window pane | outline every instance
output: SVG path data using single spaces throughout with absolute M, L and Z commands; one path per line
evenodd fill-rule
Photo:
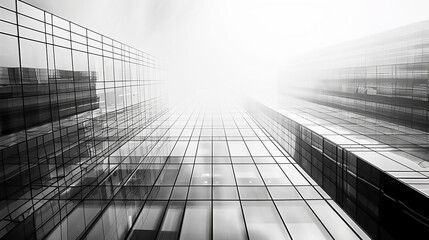
M 47 83 L 48 76 L 46 68 L 47 68 L 46 53 L 46 45 L 38 42 L 22 39 L 20 41 L 21 51 L 22 67 L 24 68 L 22 72 L 23 76 L 22 75 L 22 80 L 24 84 L 34 84 Z
M 15 10 L 15 0 L 3 0 L 1 1 L 0 2 L 0 6 L 5 7 L 12 10 Z
M 213 239 L 216 240 L 232 240 L 247 239 L 246 232 L 242 215 L 240 204 L 238 201 L 215 201 L 213 204 Z
M 243 141 L 228 141 L 229 149 L 232 157 L 233 156 L 248 156 L 250 155 L 246 147 L 246 146 Z
M 264 180 L 267 185 L 290 185 L 290 182 L 285 175 L 281 170 L 279 166 L 275 164 L 264 164 L 266 165 L 260 164 L 259 163 L 258 168 Z
M 203 187 L 194 186 L 190 187 L 188 199 L 195 200 L 210 200 L 211 198 L 211 191 L 212 191 L 211 187 Z
M 237 189 L 236 187 L 214 187 L 213 190 L 213 198 L 216 199 L 225 199 L 234 200 L 238 200 L 238 196 Z
M 332 200 L 327 200 L 327 201 L 334 209 L 352 228 L 362 239 L 370 239 L 368 235 L 359 227 L 355 221 L 351 219 L 352 218 Z
M 197 156 L 211 156 L 212 141 L 199 141 L 198 149 L 197 154 Z
M 135 178 L 140 180 L 142 182 L 136 182 L 137 185 L 152 185 L 155 181 L 158 175 L 161 170 L 161 166 L 159 165 L 155 165 L 151 166 L 147 167 L 149 168 L 142 167 L 142 168 L 137 170 L 134 175 Z
M 277 201 L 276 204 L 285 223 L 293 239 L 332 239 L 330 235 L 309 208 L 304 201 Z
M 179 168 L 180 165 L 176 165 L 176 164 L 174 165 L 166 165 L 163 170 L 160 174 L 159 176 L 156 184 L 159 185 L 173 185 L 176 179 L 176 178 Z
M 225 165 L 221 164 L 223 165 L 213 165 L 214 183 L 216 185 L 235 185 L 234 177 L 231 165 Z
M 212 157 L 210 156 L 197 156 L 195 159 L 195 163 L 199 164 L 200 163 L 211 163 Z
M 172 152 L 171 151 L 171 156 L 183 156 L 185 152 L 186 148 L 188 144 L 188 142 L 184 141 L 178 141 L 175 146 Z
M 240 131 L 243 136 L 255 136 L 255 134 L 252 129 L 242 128 L 240 128 Z
M 171 190 L 172 192 L 172 187 L 164 187 L 154 186 L 148 198 L 148 199 L 153 200 L 168 200 L 170 196 Z
M 197 147 L 198 145 L 198 141 L 191 141 L 190 140 L 189 145 L 186 151 L 186 156 L 195 156 L 196 154 Z
M 281 166 L 283 170 L 290 180 L 294 185 L 309 185 L 308 181 L 303 177 L 293 165 L 294 164 L 281 164 Z
M 213 155 L 216 156 L 229 156 L 229 152 L 228 149 L 226 142 L 227 141 L 213 141 Z
M 67 70 L 71 71 L 72 69 L 71 57 L 71 53 L 70 49 L 68 49 L 61 47 L 55 47 L 55 58 L 56 70 Z
M 187 204 L 183 221 L 182 229 L 181 230 L 180 239 L 187 240 L 199 240 L 210 239 L 211 233 L 211 202 L 207 201 L 189 201 Z
M 3 44 L 0 44 L 0 51 L 1 55 L 0 60 L 0 67 L 19 67 L 18 52 L 18 42 L 17 38 L 8 36 L 1 34 L 0 35 L 0 42 Z M 46 64 L 42 67 L 46 68 Z M 0 82 L 2 84 L 4 84 L 4 82 Z
M 236 177 L 237 183 L 239 185 L 262 185 L 263 183 L 255 166 L 256 165 L 249 165 L 245 164 L 247 165 L 234 165 L 234 169 Z
M 243 201 L 242 203 L 245 219 L 247 225 L 249 236 L 251 240 L 257 240 L 274 239 L 278 240 L 283 239 L 290 239 L 290 238 L 275 208 L 271 201 Z
M 112 226 L 116 226 L 117 223 L 115 209 L 113 204 L 111 204 L 103 213 L 102 217 L 100 218 L 95 226 L 95 227 L 90 231 L 94 233 L 88 235 L 88 237 L 96 235 L 98 236 L 100 235 L 104 236 L 104 240 L 105 239 L 117 238 L 118 234 L 116 227 L 112 227 Z
M 166 211 L 164 219 L 157 239 L 160 240 L 173 240 L 178 238 L 179 230 L 184 208 L 184 202 L 178 202 L 174 201 L 169 203 L 169 205 Z
M 240 134 L 238 130 L 239 129 L 233 128 L 226 128 L 225 130 L 226 134 L 228 137 L 235 136 L 240 136 Z M 234 123 L 230 124 L 233 125 L 234 125 Z M 225 126 L 228 126 L 226 123 Z
M 270 192 L 273 199 L 301 199 L 301 197 L 295 188 L 296 187 L 290 186 L 270 186 L 269 188 L 268 186 L 269 192 Z
M 263 143 L 267 149 L 268 149 L 272 156 L 283 156 L 283 155 L 277 147 L 270 141 L 263 141 Z
M 312 187 L 314 186 L 296 186 L 297 189 L 303 197 L 305 199 L 322 199 L 322 198 L 318 192 Z
M 190 180 L 191 175 L 193 167 L 193 165 L 185 164 L 183 164 L 180 170 L 176 183 L 176 185 L 188 185 Z
M 233 163 L 253 163 L 253 161 L 251 157 L 233 157 L 231 158 Z
M 273 157 L 253 157 L 255 163 L 259 164 L 260 163 L 269 163 L 273 164 L 277 163 L 275 162 Z
M 83 204 L 77 207 L 69 214 L 65 220 L 60 223 L 54 231 L 53 234 L 50 235 L 48 239 L 53 240 L 57 237 L 55 232 L 59 230 L 56 229 L 62 229 L 63 232 L 67 234 L 65 237 L 72 240 L 77 239 L 77 238 L 81 232 L 85 229 L 85 221 L 83 221 L 84 217 L 84 211 Z
M 246 200 L 255 200 L 266 199 L 270 199 L 270 196 L 267 191 L 265 187 L 239 187 L 239 190 L 241 199 Z
M 205 164 L 195 164 L 192 180 L 191 184 L 196 185 L 203 184 L 201 185 L 206 185 L 211 184 L 211 165 Z
M 231 163 L 231 161 L 229 157 L 214 157 L 213 159 L 213 163 Z
M 185 200 L 187 196 L 188 191 L 188 187 L 181 187 L 175 186 L 173 190 L 170 198 L 173 200 Z
M 73 70 L 76 71 L 88 71 L 88 57 L 87 53 L 85 53 L 78 51 L 72 51 L 73 61 Z M 77 79 L 80 80 L 89 80 L 89 78 L 84 78 L 82 79 Z
M 133 229 L 131 235 L 130 239 L 134 240 L 141 239 L 155 239 L 159 225 L 163 215 L 166 206 L 166 202 L 154 202 L 148 201 L 145 205 L 137 220 Z
M 264 146 L 260 141 L 246 141 L 246 143 L 253 157 L 254 156 L 270 156 L 270 154 Z
M 350 228 L 339 216 L 327 203 L 326 201 L 320 200 L 309 200 L 308 203 L 318 217 L 326 227 L 335 239 L 360 239 L 356 235 Z
M 225 136 L 224 129 L 220 128 L 221 129 L 213 129 L 213 136 Z M 222 123 L 219 123 L 221 124 L 217 125 L 221 127 L 222 125 Z

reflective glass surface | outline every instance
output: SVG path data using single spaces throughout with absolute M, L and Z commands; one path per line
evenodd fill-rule
M 350 218 L 346 218 L 329 196 L 296 162 L 294 156 L 287 153 L 269 132 L 234 98 L 216 98 L 215 104 L 202 93 L 170 107 L 165 106 L 163 83 L 159 78 L 159 65 L 155 57 L 57 16 L 19 1 L 0 1 L 0 55 L 1 107 L 8 106 L 1 110 L 0 147 L 1 166 L 0 181 L 0 238 L 11 239 L 194 239 L 304 239 L 311 237 L 346 239 L 359 238 L 367 239 L 366 235 Z

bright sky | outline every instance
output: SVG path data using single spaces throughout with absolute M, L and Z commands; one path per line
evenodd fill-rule
M 183 91 L 194 88 L 219 89 L 221 85 L 226 85 L 237 91 L 242 90 L 253 93 L 268 93 L 275 89 L 278 69 L 288 61 L 293 61 L 293 56 L 320 48 L 411 23 L 429 19 L 429 0 L 423 0 L 203 0 L 72 0 L 26 0 L 28 2 L 87 27 L 159 57 L 163 63 L 172 91 Z

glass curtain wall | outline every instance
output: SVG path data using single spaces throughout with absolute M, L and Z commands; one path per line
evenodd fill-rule
M 107 197 L 102 201 L 82 203 L 79 199 L 91 192 L 90 188 L 96 187 L 100 177 L 112 174 L 117 178 L 122 174 L 130 172 L 132 168 L 122 168 L 117 164 L 123 160 L 113 154 L 130 139 L 147 132 L 147 126 L 156 130 L 156 124 L 162 124 L 157 120 L 165 111 L 161 90 L 162 81 L 159 80 L 159 65 L 153 56 L 57 16 L 19 1 L 11 0 L 0 1 L 0 157 L 1 161 L 0 182 L 0 237 L 7 236 L 11 238 L 41 238 L 49 233 L 62 219 L 75 219 L 77 224 L 85 224 L 78 212 L 87 213 L 87 223 L 107 202 Z M 155 134 L 150 136 L 155 140 L 159 135 Z
M 387 121 L 402 126 L 409 127 L 427 132 L 429 131 L 429 37 L 429 21 L 424 21 L 359 39 L 304 55 L 295 60 L 295 64 L 284 68 L 281 91 L 286 95 L 294 95 L 313 102 L 361 114 L 365 116 Z M 295 84 L 301 91 L 290 87 Z

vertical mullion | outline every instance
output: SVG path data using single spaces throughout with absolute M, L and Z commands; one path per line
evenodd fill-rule
M 280 218 L 291 240 L 292 238 L 292 236 L 285 223 L 285 222 L 281 216 L 280 212 L 273 199 L 271 194 L 268 189 L 267 184 L 266 186 L 265 180 L 260 172 L 259 168 L 257 167 L 256 163 L 253 158 L 253 156 L 249 148 L 246 143 L 242 134 L 236 122 L 234 118 L 234 120 L 235 124 L 239 130 L 240 135 L 244 142 L 246 147 L 250 154 L 253 162 L 253 164 L 262 180 L 263 183 L 266 190 L 270 197 L 270 199 L 276 210 L 278 215 Z M 245 122 L 250 126 L 247 121 Z M 245 119 L 243 116 L 242 118 L 245 120 Z
M 227 137 L 227 134 L 225 129 L 225 125 L 223 119 L 223 115 L 221 115 L 222 120 L 222 124 L 225 135 L 228 150 L 229 154 L 230 163 L 234 178 L 236 191 L 237 191 L 238 200 L 240 207 L 244 224 L 244 229 L 245 227 L 247 239 L 250 239 L 248 231 L 248 228 L 244 214 L 240 193 L 238 187 L 237 180 L 234 167 L 233 166 L 232 158 L 231 153 L 229 147 L 229 141 Z M 231 112 L 230 115 L 232 116 Z

